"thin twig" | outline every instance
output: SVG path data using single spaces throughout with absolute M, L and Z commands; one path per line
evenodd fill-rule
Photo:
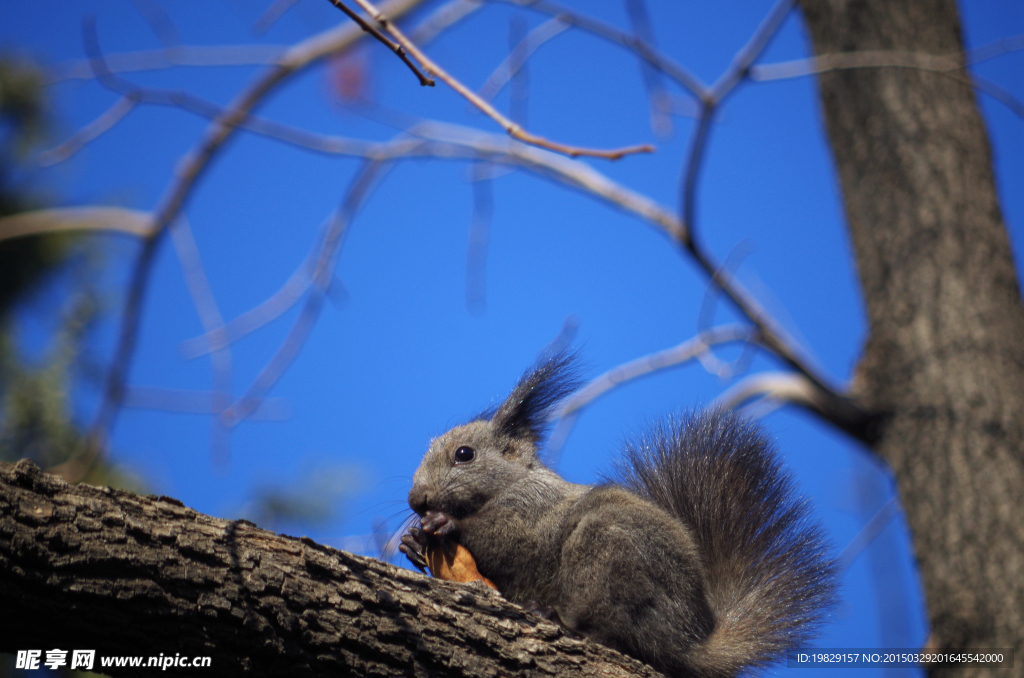
M 532 30 L 511 50 L 509 54 L 490 75 L 478 91 L 479 96 L 486 101 L 491 101 L 525 64 L 538 48 L 570 27 L 568 23 L 563 22 L 558 16 L 543 23 Z
M 659 137 L 668 137 L 672 131 L 670 98 L 665 88 L 660 72 L 641 58 L 639 64 L 642 78 L 649 100 L 652 131 Z M 653 47 L 656 45 L 653 28 L 645 0 L 625 0 L 627 11 L 634 34 L 641 41 Z
M 180 36 L 177 29 L 169 15 L 155 0 L 130 0 L 132 5 L 151 29 L 165 48 L 173 48 L 180 45 Z
M 510 65 L 511 76 L 509 98 L 509 118 L 524 128 L 528 126 L 529 94 L 529 73 L 526 54 L 515 54 L 527 38 L 527 25 L 525 20 L 522 16 L 516 15 L 509 20 L 509 51 L 514 60 Z
M 956 71 L 1016 51 L 1024 50 L 1024 34 L 1002 39 L 964 52 L 940 55 L 916 52 L 877 50 L 866 50 L 818 55 L 810 58 L 752 66 L 749 73 L 752 80 L 764 81 L 799 77 L 839 69 L 877 67 L 903 67 L 934 71 Z
M 721 288 L 711 279 L 706 287 L 700 308 L 697 315 L 697 332 L 703 332 L 713 325 L 717 301 L 721 293 Z M 719 267 L 733 278 L 740 264 L 750 253 L 753 245 L 749 239 L 743 239 L 732 248 Z
M 483 4 L 477 0 L 452 0 L 436 10 L 425 20 L 410 31 L 410 39 L 418 45 L 424 45 L 432 41 L 446 29 L 482 8 Z
M 1020 35 L 1006 37 L 984 45 L 964 51 L 964 58 L 967 65 L 975 65 L 1012 52 L 1024 50 L 1024 34 Z
M 199 251 L 188 222 L 180 217 L 170 227 L 172 239 L 186 284 L 204 331 L 214 335 L 223 330 L 224 322 L 204 269 Z M 213 375 L 213 395 L 212 404 L 216 411 L 211 426 L 211 456 L 217 463 L 226 464 L 230 452 L 228 431 L 221 423 L 221 414 L 232 404 L 233 360 L 229 344 L 224 341 L 222 347 L 209 353 Z
M 1012 95 L 1009 91 L 993 82 L 976 75 L 972 74 L 963 76 L 964 81 L 979 90 L 1001 102 L 1020 118 L 1024 120 L 1024 102 Z
M 256 66 L 277 64 L 289 48 L 285 45 L 183 45 L 178 47 L 110 54 L 104 57 L 108 70 L 112 73 L 122 73 L 159 70 L 181 66 L 192 67 Z M 97 76 L 88 58 L 60 63 L 48 71 L 47 84 L 55 84 L 69 80 L 92 80 Z
M 801 77 L 837 70 L 849 69 L 890 67 L 911 68 L 936 72 L 960 70 L 965 66 L 960 55 L 938 55 L 916 52 L 885 51 L 879 50 L 865 50 L 861 51 L 825 54 L 805 59 L 752 66 L 749 73 L 751 79 L 757 81 L 768 81 Z
M 569 347 L 575 339 L 580 325 L 578 318 L 574 314 L 569 314 L 564 319 L 561 327 L 557 335 L 539 352 L 534 361 L 538 365 L 543 364 Z
M 329 0 L 335 7 L 339 9 L 360 26 L 362 30 L 368 33 L 390 49 L 399 57 L 418 78 L 421 86 L 428 86 L 432 87 L 436 84 L 434 80 L 424 75 L 420 70 L 409 58 L 403 46 L 392 41 L 339 0 Z
M 786 17 L 795 3 L 795 0 L 778 0 L 761 23 L 745 46 L 738 52 L 730 66 L 711 87 L 712 97 L 716 103 L 721 103 L 728 94 L 747 76 L 753 63 L 763 52 L 777 32 Z
M 900 512 L 898 497 L 895 493 L 874 515 L 843 550 L 835 562 L 838 573 L 842 574 L 851 566 L 853 562 L 878 536 L 882 531 Z
M 82 128 L 66 141 L 58 146 L 41 153 L 38 159 L 39 166 L 50 166 L 65 161 L 120 122 L 139 103 L 139 99 L 130 95 L 123 95 L 115 104 L 97 118 Z
M 696 252 L 698 248 L 696 240 L 696 187 L 716 105 L 713 100 L 705 100 L 701 102 L 696 126 L 691 138 L 689 150 L 684 167 L 680 204 L 681 220 L 686 227 L 688 238 L 680 243 L 691 252 Z
M 630 50 L 675 81 L 699 99 L 705 99 L 709 94 L 708 89 L 701 80 L 685 68 L 636 36 L 621 30 L 614 26 L 574 11 L 556 3 L 545 0 L 488 0 L 492 2 L 505 2 L 557 17 L 562 21 Z
M 140 386 L 133 385 L 127 388 L 123 405 L 125 408 L 208 415 L 220 415 L 223 410 L 219 394 L 214 391 L 200 391 Z M 249 420 L 266 421 L 283 421 L 290 417 L 290 408 L 287 400 L 282 398 L 267 398 L 262 401 L 261 406 L 250 415 Z
M 526 143 L 558 152 L 572 157 L 583 156 L 596 157 L 615 160 L 631 154 L 653 152 L 655 147 L 646 144 L 610 150 L 590 149 L 565 145 L 530 133 L 503 115 L 429 58 L 413 43 L 381 12 L 366 0 L 354 0 L 368 14 L 420 63 L 427 72 L 443 81 L 500 125 L 510 136 Z
M 468 237 L 466 259 L 466 308 L 472 315 L 482 315 L 486 305 L 486 261 L 490 227 L 492 219 L 494 205 L 491 175 L 492 164 L 484 159 L 472 165 L 472 178 L 473 206 Z
M 231 110 L 182 90 L 167 90 L 152 88 L 142 88 L 109 72 L 98 80 L 107 88 L 138 104 L 145 104 L 177 108 L 212 121 L 221 121 L 225 124 L 298 147 L 334 155 L 364 156 L 376 145 L 371 142 L 334 136 L 329 137 L 266 119 L 250 114 L 226 120 L 227 114 Z
M 251 30 L 256 36 L 263 35 L 268 30 L 290 9 L 300 0 L 275 0 L 254 23 Z
M 719 360 L 712 347 L 699 357 L 707 372 L 724 379 L 732 378 L 746 371 L 756 352 L 757 346 L 752 342 L 747 342 L 743 347 L 740 356 L 730 362 Z M 722 290 L 714 281 L 713 277 L 709 280 L 697 317 L 697 330 L 699 334 L 710 329 L 714 321 L 715 307 Z M 750 250 L 749 242 L 745 240 L 734 246 L 719 268 L 733 278 L 740 261 L 748 255 Z
M 691 139 L 690 148 L 683 170 L 680 209 L 682 220 L 687 227 L 690 237 L 689 241 L 682 244 L 696 256 L 698 250 L 696 220 L 696 186 L 710 131 L 710 126 L 717 108 L 734 88 L 746 77 L 752 64 L 767 46 L 792 7 L 795 0 L 778 0 L 743 48 L 737 53 L 729 67 L 712 86 L 708 95 L 703 99 L 697 125 Z
M 762 82 L 793 78 L 842 70 L 890 68 L 902 68 L 934 73 L 957 80 L 994 98 L 1005 105 L 1016 115 L 1024 120 L 1024 103 L 1004 88 L 980 76 L 967 72 L 959 55 L 934 55 L 925 53 L 884 51 L 863 51 L 821 55 L 813 58 L 752 67 L 750 74 L 751 79 Z

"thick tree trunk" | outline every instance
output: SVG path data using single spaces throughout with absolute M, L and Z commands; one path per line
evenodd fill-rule
M 908 68 L 854 68 L 822 73 L 819 82 L 826 127 L 836 162 L 868 315 L 869 333 L 854 383 L 855 395 L 883 417 L 873 448 L 892 465 L 910 525 L 926 593 L 933 648 L 1014 648 L 1020 667 L 1024 621 L 1024 310 L 995 190 L 988 138 L 964 71 L 943 74 Z M 962 57 L 960 25 L 953 0 L 801 0 L 815 54 L 879 50 Z M 994 670 L 946 668 L 935 675 L 995 675 Z
M 643 664 L 596 644 L 567 636 L 559 627 L 526 613 L 487 588 L 440 581 L 300 539 L 273 534 L 244 521 L 225 521 L 200 514 L 167 497 L 144 497 L 121 491 L 68 484 L 25 461 L 0 465 L 0 652 L 46 650 L 96 650 L 95 670 L 111 675 L 198 675 L 195 669 L 119 668 L 101 666 L 100 658 L 118 656 L 211 657 L 212 675 L 225 676 L 589 676 L 659 676 Z

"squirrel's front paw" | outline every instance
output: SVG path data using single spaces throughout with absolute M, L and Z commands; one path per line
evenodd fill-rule
M 415 566 L 423 572 L 426 572 L 427 564 L 426 556 L 428 535 L 421 528 L 414 526 L 410 526 L 408 533 L 402 536 L 399 549 L 410 561 Z
M 429 535 L 440 538 L 451 537 L 453 532 L 458 531 L 455 523 L 448 514 L 440 511 L 427 511 L 421 518 L 421 523 L 422 531 Z
M 428 511 L 421 518 L 421 527 L 410 526 L 408 532 L 402 537 L 399 549 L 410 561 L 417 568 L 425 572 L 429 566 L 430 552 L 440 546 L 450 555 L 454 555 L 454 545 L 444 538 L 456 531 L 456 526 L 447 514 L 437 511 Z

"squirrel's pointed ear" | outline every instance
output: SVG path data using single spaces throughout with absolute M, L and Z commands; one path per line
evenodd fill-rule
M 498 431 L 514 439 L 525 439 L 537 445 L 546 435 L 553 407 L 582 385 L 578 372 L 578 360 L 575 352 L 561 351 L 523 376 L 508 397 L 495 411 L 491 420 Z

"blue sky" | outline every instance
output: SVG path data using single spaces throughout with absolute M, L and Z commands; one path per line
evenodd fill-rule
M 571 317 L 589 376 L 693 337 L 706 288 L 706 277 L 658 231 L 634 217 L 534 175 L 502 171 L 494 178 L 483 313 L 466 309 L 466 253 L 474 190 L 467 162 L 416 159 L 395 165 L 349 227 L 335 271 L 339 283 L 295 361 L 269 395 L 289 414 L 283 421 L 246 421 L 232 431 L 230 465 L 211 463 L 211 417 L 137 409 L 123 410 L 113 435 L 113 460 L 143 477 L 151 491 L 176 497 L 197 510 L 227 518 L 244 516 L 263 488 L 345 489 L 332 520 L 321 524 L 280 523 L 274 528 L 350 549 L 380 521 L 397 529 L 412 475 L 430 438 L 498 401 Z M 720 261 L 738 247 L 748 252 L 736 274 L 834 382 L 846 383 L 865 335 L 864 315 L 812 79 L 743 84 L 722 107 L 712 133 L 698 191 L 698 228 L 705 245 Z M 274 293 L 298 267 L 355 173 L 359 160 L 321 155 L 242 132 L 216 157 L 185 209 L 222 316 L 233 319 Z M 530 61 L 527 128 L 554 140 L 595 148 L 654 142 L 657 153 L 611 161 L 586 160 L 594 169 L 673 210 L 678 206 L 679 174 L 694 120 L 676 115 L 668 138 L 653 134 L 638 62 L 628 51 L 571 29 L 543 46 Z M 381 111 L 397 111 L 498 133 L 499 129 L 444 86 L 421 88 L 405 67 L 376 43 L 364 42 L 355 64 L 313 67 L 274 92 L 258 113 L 318 133 L 382 141 L 394 136 Z M 207 122 L 182 110 L 143 106 L 68 161 L 39 172 L 37 180 L 66 205 L 103 204 L 151 211 L 168 188 L 178 162 L 200 138 Z M 819 511 L 839 552 L 893 495 L 889 477 L 855 444 L 803 413 L 786 408 L 764 419 L 789 466 Z M 843 601 L 820 642 L 821 647 L 917 647 L 926 632 L 904 525 L 896 518 L 843 575 Z M 692 364 L 639 380 L 604 396 L 581 415 L 557 466 L 570 481 L 590 482 L 609 468 L 624 437 L 664 416 L 709 403 L 730 384 Z M 0 4 L 0 45 L 56 65 L 83 57 L 82 18 L 93 14 L 105 54 L 157 48 L 160 41 L 129 2 L 41 2 Z M 203 331 L 169 239 L 157 255 L 130 381 L 131 385 L 204 391 L 212 388 L 209 360 L 183 360 L 180 345 Z M 649 1 L 658 47 L 707 83 L 716 80 L 771 7 L 769 2 L 681 3 Z M 302 0 L 261 38 L 250 29 L 268 2 L 165 3 L 184 44 L 292 44 L 345 20 L 328 2 Z M 510 20 L 537 27 L 546 17 L 497 3 L 474 14 L 430 46 L 429 54 L 470 87 L 479 87 L 507 53 Z M 999 102 L 979 96 L 994 148 L 1000 195 L 1018 260 L 1024 231 L 1024 122 Z M 185 90 L 224 106 L 262 71 L 258 66 L 176 69 L 126 74 L 137 85 Z M 70 80 L 50 86 L 59 143 L 114 104 L 118 97 L 92 80 Z M 962 4 L 966 42 L 970 47 L 1024 33 L 1024 4 L 975 0 Z M 232 346 L 236 398 L 263 369 L 299 315 L 296 308 Z M 1024 51 L 979 64 L 974 71 L 1024 99 Z M 791 14 L 758 64 L 806 57 L 807 43 L 798 14 Z M 102 280 L 112 305 L 136 247 L 129 239 L 109 237 Z M 331 86 L 339 72 L 363 74 L 375 114 L 338 100 Z M 579 0 L 567 4 L 626 29 L 623 1 Z M 93 336 L 94 351 L 104 361 L 111 355 L 114 324 L 104 321 Z M 78 415 L 87 423 L 95 407 L 95 388 L 78 388 Z M 26 346 L 41 342 L 43 321 L 29 317 Z M 752 373 L 782 369 L 777 362 L 760 354 L 749 368 Z M 729 307 L 718 305 L 716 323 L 736 320 Z M 687 93 L 667 82 L 674 97 L 685 103 Z M 495 103 L 507 111 L 507 91 Z

